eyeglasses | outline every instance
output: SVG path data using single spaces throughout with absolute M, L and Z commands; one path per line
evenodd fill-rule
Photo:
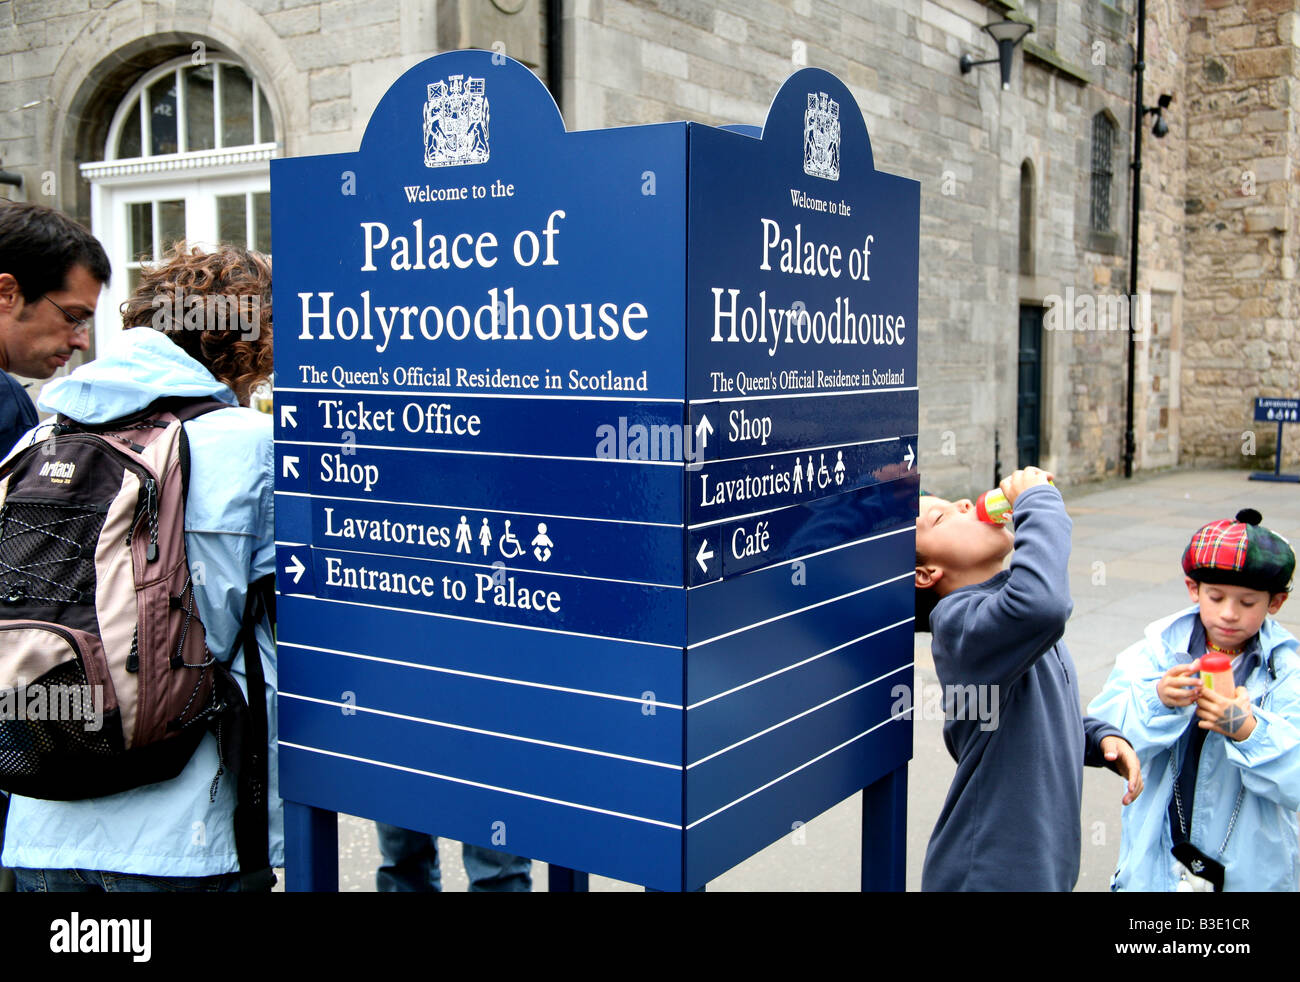
M 93 314 L 82 318 L 76 318 L 59 304 L 51 299 L 47 294 L 43 298 L 56 307 L 64 316 L 75 333 L 84 333 L 88 338 L 91 332 L 91 323 L 93 319 Z

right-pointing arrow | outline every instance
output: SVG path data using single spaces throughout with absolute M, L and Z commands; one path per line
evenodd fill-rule
M 297 556 L 291 554 L 292 563 L 284 568 L 285 573 L 292 574 L 294 583 L 298 584 L 306 567 Z
M 912 445 L 908 444 L 908 451 L 904 458 L 908 465 L 907 469 L 910 471 L 915 459 L 915 454 Z
M 298 471 L 296 465 L 300 458 L 296 456 L 284 456 L 282 473 L 284 477 L 291 477 L 297 478 L 300 476 Z
M 715 556 L 710 548 L 707 539 L 701 543 L 700 548 L 697 553 L 696 559 L 704 573 L 708 573 L 707 561 Z

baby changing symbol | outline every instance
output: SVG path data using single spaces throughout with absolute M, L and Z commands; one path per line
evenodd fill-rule
M 554 544 L 547 534 L 547 527 L 545 523 L 539 523 L 537 527 L 537 534 L 532 541 L 533 553 L 539 562 L 545 562 L 549 560 Z
M 843 460 L 843 451 L 837 451 L 837 459 L 834 468 L 834 480 L 837 485 L 842 485 L 844 481 L 846 469 Z

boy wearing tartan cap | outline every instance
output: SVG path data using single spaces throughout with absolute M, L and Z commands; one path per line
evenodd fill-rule
M 1192 607 L 1147 626 L 1144 640 L 1124 651 L 1089 712 L 1121 728 L 1139 755 L 1148 792 L 1124 813 L 1119 861 L 1111 888 L 1119 890 L 1296 890 L 1300 883 L 1296 812 L 1300 805 L 1300 660 L 1297 639 L 1266 615 L 1277 613 L 1288 596 L 1296 558 L 1287 540 L 1262 526 L 1259 512 L 1244 508 L 1234 519 L 1211 522 L 1195 532 L 1181 559 Z M 1218 653 L 1231 658 L 1235 693 L 1220 692 L 1201 684 L 1201 658 Z

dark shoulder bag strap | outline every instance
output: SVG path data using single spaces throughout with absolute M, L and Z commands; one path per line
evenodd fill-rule
M 257 626 L 266 618 L 274 631 L 275 617 L 275 580 L 273 574 L 268 574 L 250 585 L 240 632 L 243 646 L 248 694 L 248 726 L 238 780 L 238 799 L 234 816 L 235 834 L 243 891 L 268 890 L 276 881 L 269 864 L 269 778 L 268 771 L 269 741 L 264 671 L 256 633 Z

